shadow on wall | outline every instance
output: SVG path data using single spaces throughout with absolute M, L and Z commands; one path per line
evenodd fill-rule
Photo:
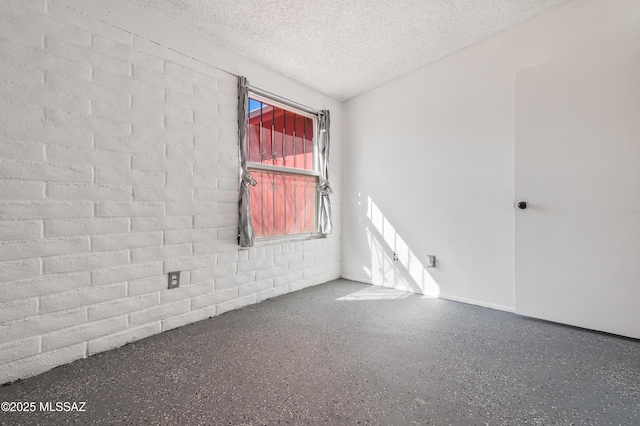
M 369 266 L 362 267 L 371 284 L 384 286 L 437 298 L 440 294 L 440 287 L 436 282 L 417 255 L 413 251 L 379 208 L 370 196 L 365 197 L 360 194 L 359 203 L 360 210 L 363 214 L 366 207 L 366 214 L 365 227 L 370 257 Z

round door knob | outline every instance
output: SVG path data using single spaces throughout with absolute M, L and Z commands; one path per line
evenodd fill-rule
M 527 208 L 527 202 L 525 201 L 519 201 L 517 204 L 517 206 L 518 208 L 523 210 Z

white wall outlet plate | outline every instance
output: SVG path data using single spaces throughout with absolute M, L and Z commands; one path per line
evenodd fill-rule
M 178 271 L 175 272 L 172 272 L 168 273 L 168 289 L 178 288 L 179 284 L 180 272 Z

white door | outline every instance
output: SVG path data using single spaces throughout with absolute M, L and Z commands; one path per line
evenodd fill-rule
M 516 76 L 515 135 L 515 197 L 528 203 L 526 210 L 515 209 L 515 236 L 516 313 L 640 339 L 640 46 L 632 45 L 605 52 L 593 52 L 574 58 L 568 58 L 519 71 Z

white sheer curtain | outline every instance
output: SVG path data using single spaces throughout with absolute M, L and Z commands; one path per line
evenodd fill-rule
M 255 186 L 256 182 L 251 175 L 247 167 L 247 135 L 248 117 L 247 113 L 248 107 L 248 94 L 247 79 L 244 77 L 238 77 L 238 129 L 239 145 L 241 164 L 241 171 L 242 175 L 241 179 L 239 201 L 239 235 L 238 242 L 241 247 L 253 247 L 255 240 L 250 201 L 249 186 Z
M 319 232 L 325 237 L 332 232 L 332 221 L 330 195 L 333 191 L 330 186 L 328 169 L 330 142 L 330 114 L 328 110 L 322 110 L 318 115 L 319 134 L 318 143 L 318 147 L 320 170 L 320 185 L 319 183 L 320 199 Z

